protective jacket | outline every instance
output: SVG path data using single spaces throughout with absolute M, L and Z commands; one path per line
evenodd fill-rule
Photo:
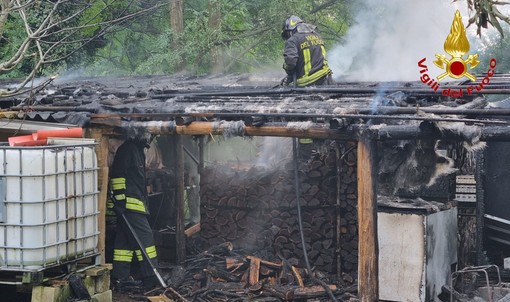
M 154 274 L 149 263 L 150 260 L 156 267 L 158 262 L 156 248 L 153 237 L 153 232 L 147 219 L 148 209 L 146 203 L 147 197 L 145 167 L 145 157 L 144 148 L 148 147 L 146 141 L 128 139 L 118 148 L 111 168 L 110 177 L 110 183 L 113 191 L 115 206 L 123 207 L 126 211 L 122 213 L 123 218 L 118 218 L 117 223 L 113 253 L 113 265 L 112 278 L 118 281 L 125 281 L 130 277 L 131 263 L 135 257 L 141 263 L 140 270 L 142 279 L 144 286 L 150 284 L 154 283 Z M 126 222 L 128 220 L 133 230 L 140 238 L 142 247 L 134 240 L 133 234 Z M 146 251 L 149 259 L 144 259 L 141 249 L 142 248 Z
M 148 214 L 148 210 L 146 204 L 147 193 L 146 188 L 145 165 L 144 143 L 139 141 L 132 140 L 128 140 L 118 148 L 110 173 L 110 183 L 118 206 L 122 207 L 129 211 L 144 213 Z
M 318 80 L 327 75 L 331 74 L 331 70 L 328 65 L 326 58 L 326 52 L 322 38 L 316 31 L 316 27 L 310 24 L 304 23 L 299 23 L 291 36 L 285 41 L 284 56 L 284 68 L 290 80 L 292 80 L 295 72 L 297 81 L 296 86 L 306 86 L 314 84 Z

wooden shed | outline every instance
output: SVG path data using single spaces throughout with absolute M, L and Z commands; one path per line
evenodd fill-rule
M 110 139 L 148 134 L 168 137 L 175 166 L 171 167 L 175 175 L 170 186 L 175 188 L 175 254 L 177 263 L 184 263 L 186 258 L 184 161 L 186 157 L 194 157 L 183 144 L 183 136 L 198 137 L 199 152 L 195 159 L 199 166 L 200 172 L 204 174 L 204 138 L 219 137 L 269 137 L 292 138 L 292 149 L 306 148 L 306 141 L 325 143 L 331 148 L 322 154 L 323 163 L 312 163 L 323 169 L 324 175 L 331 172 L 332 178 L 326 183 L 323 178 L 305 189 L 315 191 L 313 195 L 324 192 L 326 187 L 334 187 L 322 198 L 303 198 L 306 206 L 315 207 L 332 214 L 328 221 L 332 233 L 323 237 L 319 250 L 324 246 L 333 253 L 330 258 L 331 273 L 341 279 L 346 253 L 342 254 L 342 234 L 355 233 L 357 244 L 351 251 L 357 252 L 357 266 L 352 277 L 357 280 L 358 296 L 361 301 L 379 301 L 379 258 L 377 218 L 379 194 L 401 195 L 397 189 L 411 187 L 406 181 L 413 181 L 412 198 L 419 198 L 428 187 L 435 172 L 438 148 L 453 151 L 444 158 L 452 158 L 454 169 L 461 170 L 468 150 L 461 145 L 472 146 L 489 141 L 509 141 L 510 135 L 506 120 L 499 118 L 508 114 L 509 109 L 488 109 L 488 96 L 503 99 L 509 92 L 510 75 L 496 75 L 482 92 L 474 90 L 460 98 L 445 96 L 420 82 L 357 82 L 307 88 L 271 87 L 278 80 L 258 75 L 233 75 L 229 76 L 165 76 L 82 78 L 65 81 L 59 79 L 22 94 L 0 98 L 0 105 L 5 117 L 18 122 L 23 120 L 71 124 L 85 128 L 87 136 L 96 140 L 99 161 L 100 215 L 99 226 L 100 232 L 99 251 L 105 255 L 105 211 L 108 180 L 108 160 Z M 395 151 L 395 156 L 422 158 L 424 166 L 417 166 L 417 175 L 400 174 L 396 176 L 383 173 L 382 165 L 388 165 L 382 156 L 389 150 Z M 228 223 L 228 218 L 240 212 L 230 212 L 225 217 L 218 213 L 227 211 L 222 203 L 239 209 L 246 206 L 238 201 L 218 198 L 213 205 L 211 195 L 202 195 L 202 202 L 208 203 L 210 212 L 203 208 L 203 215 Z M 272 222 L 282 220 L 281 212 L 290 211 L 300 199 L 299 190 L 292 200 L 277 199 L 284 210 L 274 213 L 268 198 L 267 205 L 257 215 L 269 215 Z M 287 195 L 294 194 L 293 169 L 300 170 L 302 177 L 313 170 L 302 162 L 300 167 L 294 167 L 291 162 L 287 167 L 289 183 L 281 184 Z M 465 90 L 472 83 L 455 82 L 442 85 L 443 89 Z M 350 210 L 355 212 L 355 226 L 351 229 L 344 212 L 351 199 Z M 203 174 L 201 189 L 207 191 L 209 182 L 218 181 Z M 355 184 L 356 192 L 347 192 L 346 177 L 350 177 Z M 448 206 L 457 206 L 454 196 L 441 201 Z M 400 142 L 404 142 L 414 150 L 422 150 L 409 155 Z M 285 235 L 277 234 L 274 242 L 286 243 Z M 352 159 L 350 168 L 343 164 L 347 156 Z M 419 168 L 430 168 L 434 171 L 425 173 Z M 244 187 L 225 183 L 240 190 Z M 318 213 L 313 211 L 304 214 L 312 216 Z M 249 177 L 249 172 L 236 174 Z M 311 148 L 307 154 L 312 154 L 315 149 Z M 329 161 L 330 165 L 318 166 Z M 3 82 L 5 88 L 11 83 Z

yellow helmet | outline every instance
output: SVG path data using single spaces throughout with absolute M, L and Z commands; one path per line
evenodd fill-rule
M 294 15 L 292 15 L 284 21 L 282 25 L 282 32 L 281 34 L 282 38 L 287 39 L 291 36 L 291 32 L 296 28 L 298 24 L 303 23 L 302 19 Z

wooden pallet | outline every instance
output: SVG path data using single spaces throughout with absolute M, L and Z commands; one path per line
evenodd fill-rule
M 93 254 L 70 260 L 36 270 L 27 270 L 12 268 L 0 268 L 0 284 L 17 285 L 25 284 L 26 285 L 33 285 L 40 284 L 49 280 L 56 279 L 73 272 L 80 272 L 92 267 L 99 265 L 101 261 L 101 254 Z

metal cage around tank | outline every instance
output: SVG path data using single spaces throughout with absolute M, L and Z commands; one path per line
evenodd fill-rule
M 99 210 L 98 205 L 98 166 L 94 142 L 88 144 L 21 147 L 0 146 L 0 272 L 36 272 L 98 254 L 97 246 L 99 234 L 98 225 Z

